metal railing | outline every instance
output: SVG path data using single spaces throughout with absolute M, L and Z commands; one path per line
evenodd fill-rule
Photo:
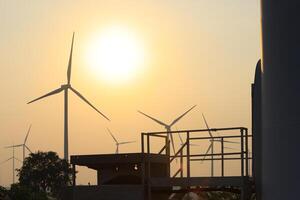
M 214 176 L 215 167 L 214 166 L 215 162 L 220 162 L 220 176 L 225 177 L 225 161 L 236 161 L 240 160 L 240 176 L 250 176 L 253 174 L 250 170 L 251 166 L 252 155 L 250 155 L 249 147 L 252 147 L 252 135 L 248 135 L 248 129 L 243 127 L 232 127 L 230 128 L 215 128 L 207 129 L 189 130 L 185 130 L 166 132 L 161 132 L 141 133 L 141 145 L 142 151 L 146 156 L 152 153 L 160 154 L 168 156 L 170 159 L 170 165 L 179 159 L 179 169 L 175 170 L 174 176 L 170 175 L 170 177 L 175 177 L 179 175 L 182 177 L 191 177 L 191 162 L 197 162 L 211 161 L 211 176 Z M 170 150 L 170 143 L 168 134 L 173 134 L 173 139 L 176 134 L 180 134 L 185 137 L 185 141 L 178 150 L 173 153 Z M 195 142 L 207 142 L 211 143 L 211 150 L 204 153 L 196 153 L 191 151 L 191 144 Z M 163 145 L 158 151 L 154 152 L 153 146 L 157 147 L 157 143 L 152 142 L 152 138 L 156 138 L 163 139 Z M 233 149 L 229 152 L 225 150 L 229 148 L 224 145 L 228 143 L 234 143 L 238 145 L 238 149 Z M 147 180 L 151 177 L 150 166 L 148 166 L 146 176 Z M 216 136 L 208 137 L 203 134 L 207 135 L 209 131 L 213 133 L 218 133 L 218 135 Z M 219 143 L 219 151 L 214 152 L 214 147 L 215 143 Z M 219 134 L 220 131 L 223 134 Z

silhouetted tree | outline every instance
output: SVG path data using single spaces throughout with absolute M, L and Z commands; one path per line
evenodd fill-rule
M 9 192 L 8 195 L 11 198 L 9 199 L 16 200 L 31 200 L 33 199 L 31 190 L 25 186 L 21 186 L 20 184 L 12 184 Z
M 5 199 L 6 195 L 7 197 L 8 191 L 6 190 L 7 189 L 1 186 L 0 187 L 0 199 L 2 199 L 0 200 Z
M 10 189 L 7 194 L 8 194 L 9 199 L 14 200 L 48 200 L 47 194 L 46 193 L 41 191 L 39 192 L 33 192 L 31 188 L 27 187 L 28 186 L 21 185 L 18 183 L 16 184 L 12 184 Z
M 56 152 L 43 152 L 31 153 L 25 160 L 21 169 L 18 170 L 19 181 L 21 186 L 25 186 L 31 189 L 33 193 L 38 194 L 36 193 L 42 192 L 46 193 L 54 197 L 59 197 L 63 188 L 66 186 L 71 184 L 71 168 L 67 161 L 59 158 Z

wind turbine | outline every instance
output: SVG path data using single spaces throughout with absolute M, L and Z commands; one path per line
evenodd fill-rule
M 183 146 L 185 143 L 182 138 L 179 132 L 178 134 L 181 144 L 179 145 Z M 191 143 L 188 145 L 193 146 L 199 146 L 201 145 Z
M 118 154 L 119 152 L 119 146 L 122 145 L 137 142 L 135 141 L 130 141 L 122 142 L 118 142 L 118 141 L 109 129 L 107 128 L 108 131 L 112 137 L 115 142 L 116 146 L 116 152 L 114 153 Z
M 171 122 L 169 125 L 144 113 L 140 111 L 137 111 L 141 114 L 151 119 L 157 123 L 161 125 L 166 129 L 167 133 L 167 141 L 170 141 L 171 138 L 172 147 L 174 152 L 174 156 L 176 154 L 175 150 L 175 146 L 173 138 L 173 136 L 174 135 L 170 134 L 172 126 L 174 125 L 183 117 L 195 107 L 197 106 L 195 105 L 192 107 L 184 113 Z
M 31 128 L 31 125 L 30 125 L 25 138 L 23 143 L 22 144 L 14 145 L 14 147 L 22 147 L 23 149 L 23 163 L 25 159 L 25 154 L 26 148 L 31 154 L 32 152 L 26 144 Z
M 61 85 L 61 87 L 54 90 L 46 94 L 27 103 L 28 104 L 32 103 L 36 101 L 52 95 L 57 94 L 63 91 L 64 93 L 64 159 L 68 161 L 69 154 L 68 153 L 68 93 L 69 89 L 73 92 L 80 98 L 95 110 L 101 115 L 108 120 L 110 120 L 108 118 L 95 107 L 82 95 L 76 90 L 71 86 L 71 74 L 73 46 L 74 40 L 74 32 L 73 34 L 71 48 L 68 64 L 67 75 L 67 82 L 68 83 Z
M 204 120 L 206 126 L 211 139 L 210 140 L 210 144 L 207 150 L 203 159 L 203 161 L 210 150 L 211 152 L 211 175 L 213 178 L 214 174 L 214 154 L 213 156 L 214 152 L 214 142 L 221 142 L 223 141 L 219 140 L 214 139 L 214 138 L 211 132 L 205 117 L 203 113 L 202 112 L 202 116 Z M 228 140 L 223 140 L 224 143 L 236 143 L 238 142 L 226 141 Z
M 15 160 L 20 161 L 18 162 L 22 163 L 22 161 L 15 157 L 15 147 L 17 146 L 13 145 L 11 146 L 3 147 L 6 148 L 12 148 L 12 157 L 11 157 L 8 159 L 0 163 L 0 165 L 1 165 L 11 160 L 12 160 L 13 164 L 12 162 L 13 165 L 12 166 L 12 180 L 14 185 L 15 181 Z

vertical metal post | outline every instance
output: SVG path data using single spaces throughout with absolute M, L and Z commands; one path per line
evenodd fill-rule
M 214 138 L 212 138 L 211 145 L 211 177 L 214 177 L 214 140 L 213 142 Z
M 187 178 L 190 178 L 190 133 L 188 130 L 186 139 L 187 147 L 187 158 L 186 156 L 187 160 Z
M 243 135 L 244 130 L 242 129 L 240 130 L 241 136 L 240 135 L 241 139 L 241 176 L 244 176 L 244 133 Z
M 12 172 L 13 180 L 13 185 L 15 182 L 15 147 L 14 146 L 12 147 L 13 151 L 13 158 L 12 156 L 13 164 L 13 168 Z
M 223 178 L 224 174 L 224 139 L 222 136 L 221 141 L 221 175 Z
M 72 164 L 72 175 L 73 183 L 73 187 L 77 186 L 76 185 L 76 165 L 74 164 Z
M 166 155 L 169 156 L 170 156 L 170 142 L 169 133 L 167 133 L 166 142 Z
M 170 150 L 168 147 L 170 146 L 170 140 L 169 142 L 168 137 L 165 138 L 166 155 L 169 159 L 169 162 L 167 170 L 169 170 L 167 172 L 168 176 L 171 176 L 171 171 L 170 173 L 171 169 L 170 171 L 171 166 L 169 165 L 171 165 Z
M 151 171 L 150 166 L 151 168 L 150 159 L 150 150 L 151 152 L 150 145 L 150 136 L 151 135 L 147 134 L 147 188 L 148 200 L 151 200 L 151 183 L 150 178 L 151 174 L 150 169 Z
M 142 133 L 141 136 L 141 150 L 144 155 L 145 150 L 144 152 L 145 149 L 144 148 L 144 133 Z
M 142 159 L 141 168 L 142 182 L 144 194 L 144 199 L 146 195 L 145 192 L 145 154 L 144 139 L 144 133 L 142 133 L 141 136 L 141 141 Z
M 245 157 L 246 155 L 246 176 L 249 176 L 249 161 L 248 154 L 249 156 L 248 152 L 249 154 L 248 143 L 248 129 L 245 129 L 245 140 L 246 138 L 245 142 L 246 144 L 244 145 L 246 145 L 245 149 L 246 153 Z
M 183 148 L 180 152 L 180 169 L 181 169 L 180 173 L 180 177 L 183 178 Z
M 72 187 L 72 199 L 75 199 L 76 193 L 76 165 L 74 164 L 72 164 L 72 182 L 73 180 Z

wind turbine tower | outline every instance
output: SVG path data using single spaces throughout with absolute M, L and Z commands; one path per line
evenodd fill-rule
M 12 180 L 14 185 L 15 181 L 15 160 L 20 161 L 18 162 L 22 163 L 22 161 L 15 157 L 15 150 L 16 146 L 14 145 L 5 147 L 6 148 L 11 148 L 12 150 L 12 157 L 11 157 L 8 159 L 0 163 L 1 165 L 11 160 L 12 160 Z
M 219 140 L 214 139 L 214 137 L 211 132 L 205 117 L 203 113 L 202 116 L 205 123 L 207 129 L 211 139 L 209 140 L 210 142 L 210 144 L 207 150 L 203 159 L 204 160 L 206 156 L 209 152 L 210 150 L 211 154 L 211 175 L 213 178 L 214 174 L 214 142 L 222 142 L 223 141 Z M 229 143 L 240 144 L 237 142 L 229 141 L 225 140 L 223 140 L 224 143 Z M 227 149 L 233 149 L 231 148 L 227 147 L 223 147 Z
M 50 96 L 57 94 L 63 91 L 64 93 L 64 159 L 68 161 L 69 156 L 68 149 L 68 100 L 68 91 L 70 90 L 73 92 L 81 99 L 90 106 L 101 115 L 106 119 L 109 120 L 109 118 L 107 117 L 95 107 L 81 94 L 71 86 L 71 80 L 72 60 L 73 49 L 74 39 L 74 32 L 73 34 L 71 48 L 68 65 L 67 74 L 67 83 L 62 85 L 61 86 L 61 87 L 54 90 L 44 95 L 29 102 L 27 103 L 29 104 L 44 98 Z

